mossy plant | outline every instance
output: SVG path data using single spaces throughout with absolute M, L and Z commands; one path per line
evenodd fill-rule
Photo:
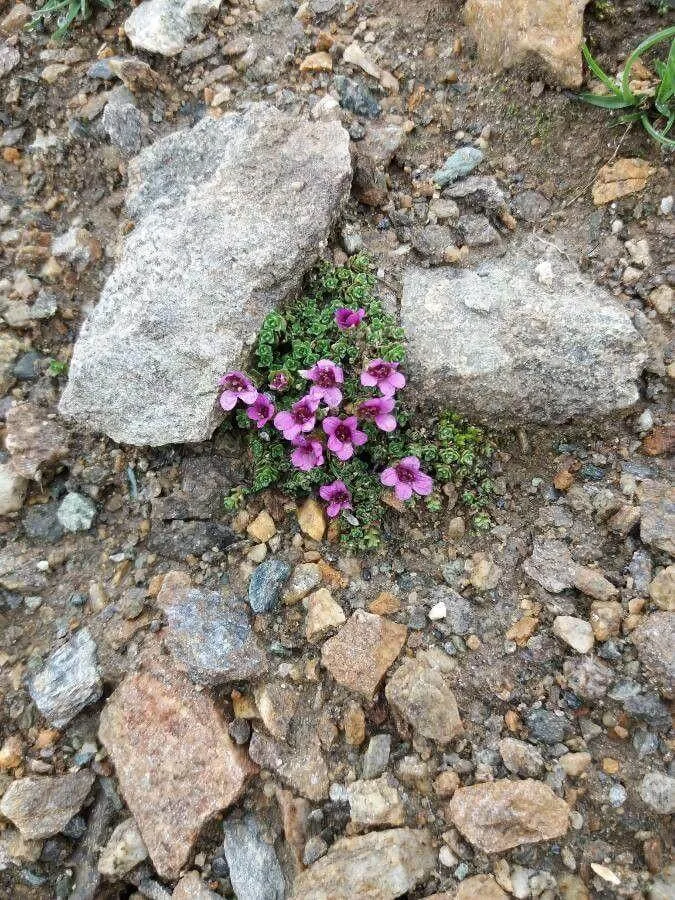
M 491 500 L 490 459 L 493 448 L 481 429 L 469 425 L 451 411 L 424 422 L 405 400 L 405 345 L 404 332 L 376 295 L 376 281 L 367 256 L 358 254 L 341 267 L 322 262 L 309 277 L 304 294 L 286 309 L 270 313 L 264 321 L 254 351 L 254 363 L 247 373 L 230 373 L 222 379 L 221 405 L 233 410 L 224 427 L 239 427 L 244 433 L 251 469 L 250 485 L 233 490 L 225 504 L 233 510 L 249 495 L 273 487 L 296 499 L 319 493 L 339 526 L 342 541 L 355 550 L 370 549 L 380 544 L 383 520 L 398 498 L 409 496 L 409 490 L 399 478 L 408 479 L 413 496 L 404 503 L 438 514 L 446 503 L 442 486 L 453 482 L 477 529 L 490 526 L 487 509 Z M 302 432 L 283 430 L 295 427 L 290 413 L 307 401 L 308 426 Z M 412 474 L 399 465 L 414 457 Z

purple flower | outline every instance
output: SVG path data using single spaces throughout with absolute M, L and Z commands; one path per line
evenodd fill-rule
M 366 314 L 365 308 L 360 308 L 356 311 L 345 308 L 338 308 L 335 313 L 335 320 L 337 325 L 340 330 L 347 330 L 358 326 L 364 318 Z
M 351 495 L 349 490 L 341 479 L 333 482 L 333 483 L 321 486 L 319 490 L 320 497 L 328 503 L 326 512 L 330 518 L 334 518 L 344 510 L 352 508 Z
M 289 385 L 289 380 L 287 376 L 284 372 L 276 372 L 269 381 L 269 387 L 275 391 L 281 392 L 287 389 Z
M 405 377 L 397 371 L 399 364 L 385 361 L 381 359 L 376 359 L 368 364 L 361 375 L 361 384 L 369 387 L 373 387 L 377 386 L 384 396 L 392 396 L 399 389 L 404 387 L 406 382 Z
M 306 395 L 294 404 L 289 411 L 278 412 L 274 419 L 274 426 L 283 433 L 285 439 L 292 440 L 302 432 L 310 432 L 315 426 L 315 414 L 319 404 L 319 399 Z
M 305 472 L 317 467 L 323 465 L 324 461 L 323 447 L 320 441 L 306 437 L 300 434 L 293 439 L 292 443 L 295 448 L 291 454 L 291 460 L 293 465 L 298 469 Z
M 330 415 L 322 423 L 324 432 L 328 435 L 328 448 L 342 461 L 350 460 L 354 453 L 354 446 L 359 446 L 365 444 L 368 436 L 357 428 L 357 417 L 353 416 L 342 419 Z
M 420 470 L 420 460 L 413 455 L 402 459 L 393 466 L 386 469 L 381 473 L 380 480 L 383 485 L 393 487 L 397 499 L 404 501 L 409 499 L 414 492 L 425 497 L 433 491 L 433 482 L 431 478 Z
M 223 390 L 219 399 L 221 407 L 226 411 L 232 410 L 240 399 L 244 404 L 249 405 L 255 402 L 258 396 L 258 391 L 250 380 L 243 372 L 237 371 L 233 371 L 222 376 L 219 380 L 218 384 Z
M 310 396 L 324 401 L 331 408 L 338 407 L 342 400 L 342 393 L 337 385 L 342 383 L 344 379 L 342 369 L 330 360 L 320 360 L 311 369 L 298 371 L 301 376 L 312 381 L 313 385 L 310 390 Z
M 357 412 L 360 418 L 374 422 L 378 429 L 387 432 L 391 432 L 396 429 L 397 423 L 395 417 L 391 414 L 394 408 L 395 404 L 393 397 L 386 396 L 384 397 L 377 397 L 363 401 L 359 406 Z
M 256 423 L 258 430 L 266 425 L 274 415 L 275 407 L 270 397 L 266 394 L 258 394 L 254 403 L 250 405 L 247 411 L 247 415 L 252 421 Z

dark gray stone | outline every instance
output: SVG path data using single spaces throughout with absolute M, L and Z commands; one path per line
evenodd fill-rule
M 211 592 L 179 585 L 160 592 L 158 603 L 165 611 L 168 624 L 165 643 L 179 666 L 185 669 L 191 678 L 198 683 L 209 685 L 260 677 L 269 669 L 266 653 L 259 647 L 252 631 L 246 604 L 233 598 L 223 598 L 219 592 Z
M 541 220 L 546 214 L 550 208 L 550 201 L 537 191 L 529 190 L 525 190 L 516 195 L 511 202 L 512 211 L 516 217 L 529 223 L 533 224 Z
M 340 105 L 354 114 L 367 118 L 377 118 L 381 112 L 381 107 L 373 95 L 361 82 L 338 74 L 333 81 L 338 93 Z
M 387 734 L 379 734 L 371 737 L 367 748 L 363 755 L 362 764 L 361 777 L 365 780 L 375 778 L 384 772 L 389 762 L 391 743 L 391 735 Z
M 96 661 L 96 646 L 87 628 L 82 628 L 63 646 L 52 653 L 41 670 L 32 677 L 28 686 L 31 697 L 43 716 L 56 728 L 62 728 L 89 704 L 97 701 L 102 696 L 102 686 Z
M 280 560 L 271 559 L 263 562 L 255 569 L 250 581 L 248 597 L 250 606 L 254 613 L 261 614 L 269 612 L 277 605 L 282 590 L 290 574 L 291 569 L 288 564 Z
M 556 715 L 551 711 L 544 709 L 537 709 L 530 712 L 527 717 L 526 723 L 532 737 L 547 744 L 563 743 L 566 729 L 566 724 L 565 719 Z
M 238 900 L 285 900 L 285 886 L 282 872 L 273 845 L 264 840 L 258 820 L 251 814 L 242 819 L 231 817 L 223 823 L 224 837 L 224 854 L 227 860 L 232 887 Z
M 22 521 L 24 532 L 30 540 L 42 543 L 55 543 L 64 535 L 64 529 L 57 516 L 59 502 L 49 502 L 44 504 L 27 507 Z
M 41 355 L 35 351 L 29 351 L 19 357 L 13 368 L 13 374 L 16 379 L 20 381 L 28 381 L 35 380 L 39 374 L 39 367 L 41 359 Z
M 176 521 L 169 524 L 154 525 L 147 542 L 149 550 L 169 558 L 181 560 L 190 555 L 200 556 L 213 548 L 224 549 L 234 541 L 235 537 L 229 528 L 216 522 L 198 521 Z
M 126 156 L 132 156 L 140 151 L 141 145 L 141 134 L 143 122 L 141 114 L 133 101 L 133 96 L 126 88 L 122 87 L 112 92 L 112 96 L 104 108 L 101 120 L 102 127 L 113 145 L 118 146 Z

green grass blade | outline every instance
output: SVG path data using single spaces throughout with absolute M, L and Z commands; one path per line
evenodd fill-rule
M 594 58 L 591 53 L 586 43 L 583 44 L 582 50 L 584 57 L 589 68 L 593 73 L 605 86 L 613 94 L 617 96 L 621 96 L 621 91 L 614 81 L 606 74 Z
M 655 104 L 657 108 L 662 114 L 667 116 L 669 113 L 669 103 L 675 93 L 675 38 L 671 43 L 668 58 L 666 64 L 661 63 L 657 66 L 657 70 L 661 78 L 661 82 L 655 98 Z
M 672 119 L 670 122 L 670 126 L 666 126 L 665 132 L 658 132 L 652 125 L 646 115 L 641 116 L 641 122 L 644 128 L 650 136 L 660 144 L 669 148 L 670 149 L 675 149 L 675 140 L 671 139 L 666 136 L 667 132 L 672 124 Z
M 610 109 L 619 109 L 628 108 L 633 105 L 619 96 L 607 95 L 599 95 L 587 92 L 578 95 L 578 98 L 589 104 L 603 108 Z

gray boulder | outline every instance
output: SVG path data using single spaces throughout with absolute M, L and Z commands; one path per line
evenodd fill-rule
M 43 716 L 56 728 L 63 728 L 83 709 L 90 704 L 96 702 L 102 696 L 102 686 L 97 664 L 97 650 L 96 645 L 88 629 L 83 627 L 65 644 L 52 653 L 41 670 L 33 676 L 28 685 L 31 697 Z
M 521 249 L 510 257 L 487 263 L 481 271 L 427 270 L 412 268 L 405 273 L 402 302 L 402 322 L 407 334 L 412 380 L 421 398 L 438 406 L 447 406 L 492 425 L 508 426 L 521 423 L 557 424 L 581 417 L 600 417 L 632 406 L 639 396 L 636 382 L 645 361 L 644 344 L 625 309 L 600 287 L 561 266 L 551 287 L 541 284 L 533 274 L 537 262 Z
M 230 816 L 223 824 L 224 838 L 224 854 L 230 870 L 230 877 L 237 900 L 282 900 L 285 896 L 285 886 L 281 868 L 273 845 L 263 838 L 258 820 L 250 815 L 241 820 Z
M 284 113 L 266 104 L 253 104 L 246 112 L 202 120 L 193 129 L 166 136 L 130 162 L 127 213 L 136 224 L 125 241 L 119 262 L 104 286 L 99 303 L 83 326 L 74 351 L 60 411 L 66 417 L 126 444 L 157 445 L 208 440 L 221 418 L 216 401 L 218 378 L 223 372 L 245 364 L 245 353 L 267 313 L 292 295 L 326 243 L 331 224 L 349 194 L 351 175 L 348 135 L 339 122 L 311 121 Z

